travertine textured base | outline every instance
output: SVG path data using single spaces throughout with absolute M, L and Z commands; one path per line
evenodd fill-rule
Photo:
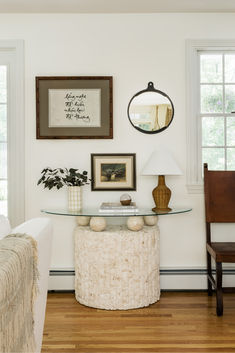
M 82 304 L 92 307 L 104 309 L 114 310 L 118 309 L 123 310 L 147 306 L 157 301 L 160 296 L 159 273 L 159 231 L 157 226 L 151 227 L 145 227 L 140 231 L 136 232 L 130 231 L 124 226 L 109 226 L 104 232 L 94 232 L 88 227 L 77 227 L 75 230 L 75 289 L 76 299 Z

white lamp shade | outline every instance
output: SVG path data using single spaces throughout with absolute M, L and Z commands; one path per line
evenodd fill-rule
M 144 175 L 182 175 L 182 172 L 175 161 L 170 152 L 165 150 L 160 150 L 162 151 L 154 151 L 144 167 L 141 174 Z

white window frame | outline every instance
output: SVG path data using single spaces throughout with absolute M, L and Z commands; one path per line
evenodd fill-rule
M 189 193 L 203 193 L 202 165 L 201 152 L 202 137 L 201 134 L 201 120 L 198 118 L 200 113 L 199 111 L 200 103 L 199 84 L 200 76 L 198 60 L 198 51 L 231 51 L 235 51 L 235 40 L 192 40 L 188 39 L 186 42 L 186 111 L 187 133 L 187 188 Z
M 8 185 L 8 217 L 13 227 L 21 223 L 25 220 L 25 143 L 24 104 L 24 40 L 10 40 L 8 41 L 0 40 L 0 64 L 7 66 L 7 82 L 8 86 L 7 95 L 7 153 L 8 171 L 7 175 Z

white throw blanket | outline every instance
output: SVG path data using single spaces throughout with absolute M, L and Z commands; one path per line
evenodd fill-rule
M 31 353 L 35 351 L 34 328 L 33 311 L 33 307 L 37 292 L 37 281 L 38 277 L 37 262 L 37 243 L 33 238 L 24 234 L 11 234 L 0 241 L 0 353 Z

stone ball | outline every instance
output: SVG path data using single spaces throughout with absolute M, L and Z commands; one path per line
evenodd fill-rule
M 93 231 L 98 232 L 103 231 L 106 227 L 106 222 L 105 218 L 101 217 L 92 217 L 90 221 L 90 227 Z
M 144 225 L 144 222 L 143 217 L 139 216 L 132 216 L 134 217 L 129 217 L 127 221 L 127 228 L 130 230 L 134 231 L 138 231 L 142 229 Z
M 157 224 L 158 220 L 158 217 L 156 216 L 144 216 L 144 223 L 149 226 L 153 226 Z
M 77 224 L 80 226 L 88 226 L 90 221 L 90 218 L 92 217 L 84 216 L 80 216 L 78 217 L 77 218 Z

